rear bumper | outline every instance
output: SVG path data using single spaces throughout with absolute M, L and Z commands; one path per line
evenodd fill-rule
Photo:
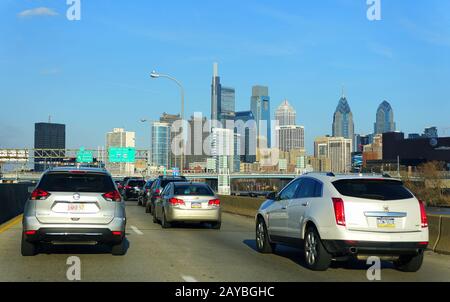
M 190 221 L 195 222 L 212 221 L 216 222 L 221 221 L 221 208 L 209 209 L 181 209 L 169 207 L 166 212 L 166 217 L 169 222 L 174 221 L 184 221 L 188 222 Z
M 428 242 L 382 242 L 360 241 L 331 240 L 322 240 L 323 243 L 327 251 L 333 255 L 337 256 L 360 255 L 384 255 L 388 256 L 411 255 L 417 255 L 424 252 L 428 246 Z
M 114 235 L 110 229 L 104 228 L 41 228 L 33 235 L 26 235 L 26 240 L 30 242 L 42 242 L 46 243 L 63 242 L 71 243 L 82 242 L 92 242 L 110 244 L 117 244 L 121 242 L 125 237 L 125 233 L 123 232 L 119 235 Z

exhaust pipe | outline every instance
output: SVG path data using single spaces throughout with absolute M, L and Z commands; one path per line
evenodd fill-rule
M 351 254 L 357 254 L 358 250 L 356 249 L 358 248 L 352 247 L 351 246 L 349 250 Z

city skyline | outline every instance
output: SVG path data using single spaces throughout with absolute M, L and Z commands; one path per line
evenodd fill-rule
M 406 8 L 401 3 L 383 2 L 384 18 L 379 22 L 369 22 L 366 18 L 365 1 L 350 3 L 339 1 L 326 7 L 310 3 L 285 2 L 281 4 L 251 2 L 231 9 L 232 5 L 224 6 L 220 17 L 211 13 L 219 4 L 202 3 L 194 10 L 186 3 L 180 3 L 172 16 L 163 13 L 170 4 L 142 3 L 135 8 L 125 3 L 110 3 L 106 12 L 100 3 L 83 4 L 83 18 L 78 22 L 69 22 L 64 18 L 65 4 L 42 0 L 42 6 L 51 6 L 59 15 L 52 16 L 20 17 L 20 12 L 32 8 L 32 4 L 24 2 L 7 2 L 0 5 L 2 35 L 0 41 L 5 47 L 0 50 L 0 79 L 4 85 L 0 95 L 3 108 L 0 114 L 0 146 L 8 148 L 30 147 L 33 143 L 33 123 L 46 120 L 51 114 L 55 122 L 67 124 L 67 147 L 72 148 L 102 146 L 104 133 L 115 127 L 122 127 L 136 132 L 137 148 L 148 148 L 150 131 L 148 126 L 137 121 L 144 115 L 153 121 L 164 111 L 179 112 L 179 95 L 173 84 L 164 81 L 152 82 L 148 76 L 152 68 L 176 76 L 186 87 L 186 114 L 200 111 L 209 117 L 211 62 L 219 62 L 227 85 L 235 89 L 236 111 L 248 110 L 252 85 L 260 84 L 270 87 L 271 113 L 282 99 L 289 99 L 299 115 L 298 123 L 306 128 L 306 149 L 311 155 L 314 137 L 330 133 L 330 121 L 340 86 L 344 84 L 354 117 L 355 133 L 367 134 L 373 131 L 374 115 L 380 102 L 387 98 L 395 110 L 396 129 L 408 133 L 421 133 L 424 128 L 431 125 L 438 126 L 440 136 L 447 136 L 449 104 L 448 100 L 449 90 L 443 79 L 449 78 L 449 43 L 444 39 L 450 27 L 444 13 L 450 5 L 441 1 L 431 1 Z M 252 16 L 256 21 L 243 27 L 238 16 Z M 218 24 L 237 15 L 234 23 L 225 28 Z M 83 116 L 75 115 L 67 107 L 83 109 Z M 132 20 L 120 11 L 124 9 L 134 16 Z M 214 19 L 212 28 L 201 30 Z M 168 108 L 158 108 L 164 103 Z M 28 116 L 36 116 L 31 122 Z M 153 19 L 147 18 L 150 11 Z

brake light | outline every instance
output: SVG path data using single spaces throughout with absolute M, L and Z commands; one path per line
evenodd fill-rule
M 44 200 L 48 198 L 51 194 L 44 190 L 37 188 L 31 194 L 31 200 Z
M 214 200 L 209 200 L 208 205 L 211 206 L 220 206 L 220 200 L 218 199 L 212 199 Z
M 427 228 L 428 226 L 428 221 L 425 209 L 425 205 L 423 201 L 421 200 L 419 200 L 420 209 L 421 221 L 421 227 L 423 228 Z
M 119 192 L 115 190 L 114 191 L 108 192 L 102 195 L 105 200 L 109 201 L 120 202 L 121 200 L 121 196 Z
M 159 195 L 160 193 L 160 189 L 156 189 L 155 192 L 156 195 Z
M 173 205 L 177 206 L 178 205 L 185 205 L 185 202 L 183 200 L 175 198 L 170 198 L 169 201 L 170 204 Z
M 124 189 L 131 189 L 133 187 L 129 185 L 128 185 L 124 187 L 126 188 Z
M 38 232 L 35 230 L 31 230 L 23 232 L 26 234 L 24 235 L 34 235 Z
M 345 213 L 344 205 L 344 201 L 340 198 L 332 198 L 334 208 L 335 216 L 336 221 L 337 225 L 346 226 Z
M 73 170 L 68 172 L 71 174 L 86 174 L 87 172 L 88 171 Z
M 121 236 L 122 234 L 122 232 L 120 231 L 113 231 L 112 234 L 114 236 Z

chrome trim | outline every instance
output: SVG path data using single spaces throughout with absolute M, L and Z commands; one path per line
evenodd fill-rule
M 369 212 L 364 212 L 364 215 L 367 217 L 389 217 L 402 218 L 407 216 L 407 213 L 405 212 L 391 212 L 375 211 L 371 211 Z
M 100 233 L 45 233 L 46 236 L 68 236 L 73 235 L 80 236 L 101 236 L 104 234 Z

